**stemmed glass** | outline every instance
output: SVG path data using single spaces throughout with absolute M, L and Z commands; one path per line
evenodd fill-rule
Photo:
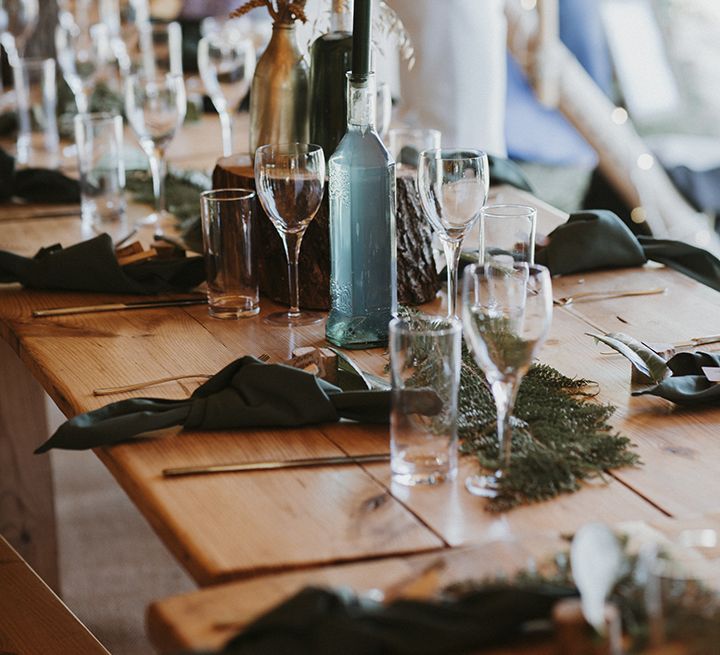
M 471 149 L 432 149 L 421 152 L 417 174 L 418 189 L 425 214 L 442 242 L 447 264 L 448 296 L 448 317 L 454 317 L 459 256 L 464 237 L 477 220 L 486 201 L 489 190 L 489 171 L 487 155 L 482 151 Z
M 255 68 L 255 48 L 251 41 L 239 38 L 236 32 L 226 25 L 222 30 L 209 34 L 199 40 L 198 47 L 198 67 L 205 88 L 219 114 L 222 131 L 223 154 L 228 157 L 233 151 L 233 138 L 232 115 L 248 92 Z
M 37 23 L 39 12 L 38 0 L 0 0 L 0 44 L 6 51 L 10 65 L 14 67 L 22 54 L 27 40 L 34 30 Z M 10 103 L 9 94 L 4 93 L 1 71 L 0 74 L 0 97 L 1 95 L 0 108 Z
M 55 35 L 57 58 L 65 79 L 73 94 L 79 113 L 88 113 L 90 98 L 100 76 L 105 72 L 105 68 L 113 56 L 111 49 L 107 27 L 100 22 L 84 28 L 68 18 L 57 24 Z
M 501 480 L 510 465 L 511 453 L 511 416 L 520 382 L 530 366 L 533 358 L 545 341 L 550 328 L 552 313 L 552 292 L 549 271 L 544 267 L 521 262 L 492 261 L 484 265 L 470 265 L 464 270 L 462 315 L 465 340 L 477 363 L 485 374 L 497 407 L 497 429 L 499 448 L 498 468 L 492 475 L 476 475 L 466 478 L 466 488 L 475 495 L 493 497 L 498 495 Z
M 125 111 L 128 121 L 135 132 L 139 142 L 149 160 L 152 176 L 155 201 L 155 212 L 140 220 L 140 224 L 152 224 L 156 226 L 156 231 L 161 233 L 163 224 L 172 220 L 172 215 L 167 211 L 165 202 L 166 150 L 184 120 L 186 109 L 186 97 L 183 79 L 181 75 L 166 74 L 150 75 L 141 72 L 127 77 L 125 85 Z
M 140 31 L 145 28 L 150 22 L 147 0 L 100 0 L 99 10 L 101 20 L 108 28 L 112 49 L 121 71 L 125 75 L 132 73 L 132 61 L 138 59 L 138 53 L 140 45 Z
M 299 294 L 298 261 L 301 244 L 304 234 L 320 207 L 324 193 L 325 171 L 325 161 L 322 147 L 313 144 L 291 143 L 278 145 L 265 145 L 258 148 L 255 154 L 255 178 L 258 195 L 264 210 L 276 228 L 283 242 L 288 262 L 288 275 L 290 298 L 290 309 L 286 312 L 277 312 L 269 315 L 264 319 L 271 324 L 292 327 L 317 323 L 323 320 L 323 315 L 313 312 L 301 312 L 299 308 Z

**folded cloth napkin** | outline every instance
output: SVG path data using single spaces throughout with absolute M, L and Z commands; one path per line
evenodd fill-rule
M 31 259 L 6 251 L 0 251 L 0 283 L 20 282 L 27 288 L 135 294 L 150 294 L 191 290 L 206 278 L 203 257 L 193 257 L 170 259 L 159 259 L 120 266 L 116 257 L 112 240 L 106 233 L 67 248 L 62 248 L 58 245 L 42 249 Z
M 305 371 L 280 364 L 265 364 L 252 357 L 245 356 L 228 365 L 196 390 L 187 400 L 140 398 L 116 402 L 94 411 L 79 415 L 61 425 L 51 438 L 34 452 L 41 453 L 53 448 L 80 450 L 121 442 L 146 432 L 180 426 L 188 430 L 217 430 L 250 427 L 293 427 L 337 421 L 341 418 L 374 423 L 388 423 L 390 403 L 390 391 L 345 391 Z
M 653 395 L 662 397 L 677 404 L 686 405 L 720 404 L 720 384 L 709 381 L 703 372 L 702 367 L 708 367 L 713 368 L 720 367 L 720 354 L 697 352 L 693 353 L 684 352 L 675 355 L 668 360 L 667 364 L 671 371 L 672 375 L 653 387 L 633 392 L 633 395 Z
M 55 203 L 68 204 L 80 202 L 80 193 L 78 181 L 72 179 L 55 170 L 31 168 L 15 171 L 15 159 L 0 148 L 0 202 L 8 201 L 13 197 L 20 198 L 28 202 L 43 203 Z
M 536 251 L 536 262 L 548 267 L 553 274 L 569 274 L 597 269 L 640 266 L 650 259 L 667 265 L 720 292 L 720 261 L 711 253 L 682 242 L 644 236 L 636 237 L 617 215 L 607 210 L 595 210 L 572 214 L 567 222 L 555 229 L 549 236 L 549 244 Z
M 332 655 L 451 655 L 477 652 L 482 649 L 507 643 L 518 637 L 524 624 L 530 621 L 550 620 L 552 608 L 557 601 L 578 594 L 573 588 L 546 585 L 506 586 L 497 585 L 471 592 L 456 600 L 440 601 L 399 600 L 387 605 L 359 597 L 347 591 L 308 587 L 251 624 L 220 651 L 224 655 Z
M 490 185 L 496 185 L 507 184 L 528 192 L 533 193 L 533 189 L 527 177 L 518 164 L 511 160 L 492 155 L 488 155 L 490 179 Z

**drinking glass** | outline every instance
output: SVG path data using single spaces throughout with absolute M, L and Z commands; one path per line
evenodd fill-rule
M 550 327 L 552 314 L 552 293 L 549 271 L 544 267 L 521 262 L 491 262 L 484 265 L 470 265 L 464 270 L 462 315 L 465 340 L 477 363 L 485 374 L 497 406 L 497 428 L 499 451 L 497 471 L 490 475 L 477 475 L 466 478 L 466 487 L 472 494 L 494 498 L 498 493 L 500 481 L 510 465 L 511 455 L 511 416 L 520 382 L 547 336 Z
M 85 225 L 99 227 L 104 230 L 110 229 L 119 230 L 124 226 L 126 205 L 124 196 L 125 178 L 123 155 L 123 121 L 122 116 L 106 113 L 95 113 L 91 114 L 77 114 L 74 118 L 75 137 L 78 154 L 78 164 L 80 175 L 81 206 L 82 218 Z
M 207 280 L 208 305 L 210 316 L 217 318 L 236 318 L 256 315 L 259 311 L 259 291 L 254 259 L 252 236 L 252 221 L 256 195 L 252 190 L 238 188 L 208 191 L 201 193 L 201 217 Z
M 322 147 L 313 144 L 291 143 L 278 145 L 265 145 L 258 148 L 255 154 L 255 180 L 259 198 L 266 213 L 276 228 L 283 242 L 288 262 L 288 276 L 290 299 L 290 308 L 288 312 L 277 312 L 269 315 L 264 319 L 271 324 L 292 327 L 317 323 L 324 319 L 321 314 L 312 312 L 301 312 L 299 306 L 298 258 L 304 234 L 320 207 L 324 193 L 325 173 L 325 161 Z
M 163 74 L 183 75 L 182 58 L 182 30 L 180 24 L 176 22 L 162 23 L 150 23 L 146 22 L 138 26 L 139 47 L 136 55 L 137 59 L 131 63 L 132 72 L 141 72 L 148 77 L 154 77 Z
M 17 146 L 17 166 L 22 167 L 37 167 L 56 168 L 59 162 L 59 139 L 56 115 L 56 68 L 54 59 L 30 58 L 18 58 L 13 67 L 14 82 L 17 101 L 18 123 Z
M 139 61 L 140 30 L 145 28 L 150 22 L 147 0 L 100 0 L 99 8 L 101 20 L 107 27 L 110 36 L 112 49 L 121 71 L 125 75 L 132 73 L 132 60 Z
M 417 175 L 418 189 L 424 211 L 433 228 L 442 242 L 446 260 L 448 287 L 448 317 L 454 317 L 459 257 L 463 240 L 478 218 L 487 198 L 489 190 L 489 171 L 487 155 L 482 151 L 471 149 L 432 149 L 421 152 Z
M 219 114 L 222 131 L 223 149 L 224 156 L 230 156 L 233 152 L 233 135 L 232 116 L 249 90 L 255 67 L 255 50 L 251 41 L 238 38 L 236 33 L 226 26 L 222 31 L 212 33 L 200 39 L 198 46 L 198 67 L 205 88 Z
M 84 28 L 71 20 L 58 22 L 55 34 L 55 40 L 57 59 L 66 81 L 73 94 L 79 113 L 88 113 L 90 98 L 100 77 L 105 73 L 106 66 L 113 58 L 107 27 L 100 22 Z
M 10 65 L 14 66 L 19 57 L 23 54 L 27 40 L 33 32 L 37 23 L 39 12 L 38 0 L 1 0 L 0 5 L 0 44 L 6 51 Z
M 536 225 L 536 211 L 534 207 L 516 204 L 485 206 L 481 212 L 479 238 L 479 263 L 484 264 L 492 259 L 503 258 L 507 261 L 523 261 L 532 264 L 534 260 Z
M 161 233 L 164 224 L 172 221 L 172 215 L 166 211 L 165 194 L 165 184 L 166 168 L 165 154 L 168 147 L 184 119 L 186 111 L 186 100 L 184 83 L 181 75 L 161 74 L 154 76 L 147 76 L 144 71 L 127 77 L 125 87 L 125 114 L 149 160 L 153 182 L 153 191 L 155 199 L 155 212 L 140 220 L 141 224 L 156 226 L 156 231 Z
M 439 320 L 434 317 L 421 317 L 423 325 L 419 327 L 416 321 L 397 318 L 391 320 L 389 329 L 390 361 L 392 384 L 391 424 L 390 429 L 391 468 L 393 481 L 405 485 L 434 484 L 455 478 L 457 471 L 457 401 L 460 377 L 461 323 L 456 319 Z
M 389 150 L 395 161 L 398 169 L 406 168 L 416 170 L 419 162 L 420 153 L 425 150 L 439 149 L 441 145 L 441 132 L 435 129 L 425 128 L 394 128 L 389 130 Z

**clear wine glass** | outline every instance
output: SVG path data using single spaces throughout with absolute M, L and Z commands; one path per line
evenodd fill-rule
M 147 0 L 100 0 L 99 8 L 101 20 L 108 28 L 113 52 L 123 75 L 129 75 L 132 71 L 132 60 L 139 61 L 140 31 L 146 29 L 150 22 Z
M 476 496 L 495 497 L 498 493 L 501 480 L 510 465 L 512 440 L 511 417 L 520 382 L 546 338 L 550 327 L 552 315 L 552 291 L 549 271 L 544 267 L 523 262 L 507 262 L 492 261 L 483 265 L 470 265 L 465 268 L 463 282 L 462 315 L 465 340 L 476 362 L 485 374 L 497 406 L 497 429 L 499 449 L 498 468 L 493 474 L 469 476 L 466 480 L 466 488 Z
M 6 51 L 11 66 L 23 54 L 26 43 L 36 26 L 39 14 L 38 0 L 0 0 L 0 43 Z
M 255 48 L 251 41 L 238 38 L 236 33 L 227 27 L 201 38 L 198 44 L 198 68 L 205 88 L 219 114 L 222 131 L 223 153 L 227 157 L 233 153 L 233 135 L 232 116 L 249 90 L 255 67 Z
M 133 72 L 142 72 L 149 77 L 156 76 L 162 73 L 169 73 L 175 75 L 183 75 L 182 56 L 182 28 L 178 22 L 160 23 L 146 23 L 138 25 L 138 33 L 139 45 L 136 55 L 136 60 L 131 62 L 131 68 Z
M 446 260 L 448 288 L 448 317 L 454 317 L 459 256 L 464 237 L 477 220 L 486 201 L 489 190 L 489 169 L 487 156 L 483 151 L 472 149 L 432 149 L 421 152 L 417 172 L 418 189 L 425 214 L 442 242 Z
M 107 27 L 101 23 L 94 24 L 85 28 L 69 20 L 65 20 L 58 23 L 55 34 L 55 40 L 57 59 L 65 79 L 73 94 L 79 113 L 88 113 L 91 96 L 99 78 L 105 74 L 106 67 L 113 58 Z
M 156 226 L 156 232 L 161 233 L 164 226 L 171 223 L 173 219 L 172 215 L 166 211 L 165 194 L 165 184 L 166 168 L 165 153 L 184 119 L 186 111 L 186 94 L 182 75 L 164 74 L 149 76 L 141 72 L 127 77 L 125 85 L 125 112 L 143 150 L 148 157 L 152 174 L 155 203 L 155 212 L 140 220 L 140 224 Z
M 325 161 L 322 147 L 313 144 L 291 143 L 278 145 L 265 145 L 258 148 L 255 154 L 255 178 L 258 195 L 264 210 L 276 228 L 283 242 L 288 262 L 288 277 L 290 297 L 290 309 L 286 312 L 279 312 L 268 315 L 265 320 L 271 324 L 292 327 L 317 323 L 323 320 L 323 315 L 315 312 L 301 312 L 299 306 L 298 258 L 304 234 L 320 207 L 324 193 L 325 173 Z

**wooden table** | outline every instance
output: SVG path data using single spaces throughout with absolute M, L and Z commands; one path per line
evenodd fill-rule
M 294 430 L 269 429 L 218 433 L 187 433 L 166 439 L 150 439 L 95 451 L 185 569 L 202 585 L 284 571 L 307 571 L 317 567 L 446 550 L 507 532 L 570 531 L 588 521 L 650 520 L 711 510 L 718 506 L 720 450 L 717 434 L 720 409 L 681 410 L 658 398 L 629 396 L 630 365 L 622 358 L 604 355 L 586 332 L 621 330 L 648 341 L 673 342 L 720 332 L 720 294 L 670 270 L 652 267 L 561 277 L 554 282 L 556 296 L 567 296 L 579 290 L 666 287 L 664 295 L 590 302 L 558 308 L 541 359 L 567 374 L 592 378 L 600 384 L 600 400 L 616 404 L 615 426 L 635 441 L 645 466 L 612 472 L 575 493 L 499 516 L 484 511 L 484 502 L 464 492 L 462 481 L 475 465 L 463 460 L 458 482 L 435 488 L 410 489 L 392 485 L 387 465 L 360 465 L 335 469 L 299 470 L 165 480 L 162 468 L 222 462 L 376 452 L 387 447 L 388 428 L 341 423 Z M 9 286 L 0 288 L 0 468 L 13 474 L 0 477 L 0 530 L 21 547 L 24 557 L 52 582 L 55 574 L 50 472 L 47 458 L 29 455 L 43 439 L 40 385 L 68 417 L 134 394 L 97 398 L 91 393 L 95 388 L 191 373 L 213 373 L 241 355 L 268 353 L 274 361 L 287 357 L 296 346 L 324 344 L 322 324 L 292 331 L 265 326 L 260 317 L 234 322 L 213 320 L 202 306 L 32 320 L 30 309 L 90 303 L 103 298 L 97 294 L 40 292 Z M 81 238 L 77 218 L 5 221 L 0 224 L 0 248 L 32 254 L 39 246 L 58 241 L 68 244 Z M 166 398 L 186 397 L 196 383 L 183 381 L 157 387 L 143 394 Z M 540 202 L 540 230 L 546 232 L 566 217 Z M 363 367 L 380 372 L 386 360 L 381 350 L 356 354 Z M 527 194 L 503 187 L 499 192 L 503 201 L 528 201 Z M 262 315 L 276 309 L 271 303 L 263 302 Z

